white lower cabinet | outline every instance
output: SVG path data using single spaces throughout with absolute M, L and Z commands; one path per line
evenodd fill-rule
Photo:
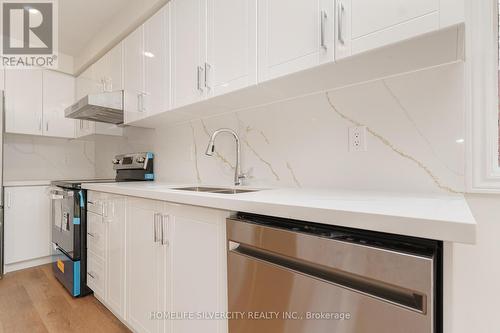
M 227 212 L 203 208 L 181 205 L 168 205 L 170 243 L 169 252 L 170 264 L 168 268 L 170 284 L 167 293 L 167 308 L 174 313 L 222 313 L 227 311 L 226 245 L 225 220 L 228 216 Z M 209 320 L 197 320 L 173 320 L 166 323 L 170 326 L 167 332 L 184 333 L 200 332 L 209 333 L 227 333 L 227 321 Z
M 110 309 L 119 319 L 124 320 L 125 316 L 125 236 L 126 197 L 124 197 L 89 191 L 87 201 L 87 284 L 94 291 L 94 295 Z
M 131 328 L 138 332 L 156 333 L 164 331 L 164 321 L 151 319 L 151 312 L 166 312 L 166 268 L 167 264 L 166 247 L 157 241 L 160 232 L 159 221 L 159 214 L 163 213 L 163 203 L 159 202 L 139 199 L 131 199 L 127 201 L 126 272 L 126 294 L 127 304 L 126 319 Z
M 155 333 L 190 333 L 194 332 L 215 333 L 227 333 L 227 321 L 178 318 L 180 313 L 190 314 L 195 316 L 199 313 L 221 313 L 227 311 L 226 242 L 225 221 L 230 213 L 222 211 L 130 197 L 113 196 L 113 199 L 106 199 L 106 194 L 95 192 L 89 192 L 89 209 L 102 214 L 102 220 L 106 227 L 106 251 L 104 258 L 98 255 L 89 246 L 89 267 L 96 276 L 95 285 L 97 297 L 128 326 L 136 332 Z M 166 318 L 170 314 L 176 314 L 177 318 L 173 321 Z M 99 277 L 106 271 L 106 280 L 102 283 Z M 104 263 L 105 268 L 100 268 L 100 263 Z
M 5 267 L 7 272 L 30 267 L 50 262 L 51 250 L 50 200 L 47 194 L 48 186 L 20 186 L 18 187 L 5 187 L 4 191 L 5 195 L 5 206 L 4 219 L 5 233 L 4 237 L 5 241 Z
M 123 196 L 112 199 L 111 210 L 114 218 L 107 219 L 107 226 L 108 230 L 107 239 L 107 280 L 108 284 L 106 290 L 106 299 L 109 309 L 121 318 L 125 318 L 125 244 L 126 200 Z

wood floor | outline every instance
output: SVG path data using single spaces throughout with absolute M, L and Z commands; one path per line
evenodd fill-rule
M 92 296 L 76 299 L 72 298 L 52 274 L 51 265 L 45 265 L 36 268 L 32 268 L 12 273 L 6 274 L 0 282 L 0 333 L 49 332 L 59 333 L 82 332 L 101 332 L 105 333 L 124 332 L 131 332 Z

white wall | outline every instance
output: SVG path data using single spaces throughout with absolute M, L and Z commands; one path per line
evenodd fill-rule
M 91 142 L 54 138 L 41 137 L 11 134 L 5 134 L 4 139 L 4 181 L 23 180 L 50 180 L 80 178 L 91 178 L 95 177 L 95 144 Z

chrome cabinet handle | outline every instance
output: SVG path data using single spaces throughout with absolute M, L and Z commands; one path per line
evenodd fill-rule
M 142 91 L 138 91 L 137 93 L 138 99 L 138 108 L 139 112 L 146 112 L 146 110 L 144 102 L 144 98 L 145 96 L 149 96 L 150 94 L 146 92 Z
M 87 272 L 87 275 L 91 277 L 92 279 L 96 279 L 95 273 L 91 272 Z
M 93 238 L 95 238 L 95 235 L 93 233 L 87 232 L 87 234 Z
M 103 208 L 102 206 L 103 215 L 104 217 L 108 217 L 108 204 L 107 202 L 103 202 Z
M 207 90 L 210 90 L 211 88 L 208 83 L 208 75 L 210 68 L 211 70 L 211 65 L 205 62 L 204 69 L 204 85 Z
M 6 192 L 7 196 L 7 208 L 11 208 L 12 204 L 12 196 L 11 192 Z
M 168 225 L 167 225 L 170 221 L 170 215 L 165 214 L 161 216 L 161 244 L 167 246 L 167 247 L 169 246 L 169 242 L 165 233 L 167 231 Z
M 50 131 L 49 130 L 49 123 L 47 120 L 46 125 L 46 132 Z
M 142 94 L 138 94 L 137 97 L 137 110 L 140 112 L 142 112 L 143 108 L 142 103 Z
M 320 15 L 321 28 L 320 31 L 320 46 L 324 49 L 326 50 L 327 49 L 326 40 L 326 31 L 325 33 L 326 25 L 326 20 L 328 17 L 327 13 L 325 10 L 321 10 Z
M 159 213 L 155 213 L 154 216 L 154 242 L 157 243 L 161 240 L 159 238 L 158 236 L 158 232 L 159 222 L 161 215 Z
M 345 8 L 342 2 L 342 1 L 339 0 L 337 4 L 337 23 L 338 37 L 338 41 L 343 45 L 345 45 L 345 40 L 343 34 L 345 33 L 343 32 L 344 18 Z
M 39 131 L 42 131 L 42 127 L 43 129 L 42 124 L 42 120 L 40 117 L 39 121 L 39 125 L 38 128 L 39 126 Z
M 203 89 L 201 85 L 201 75 L 202 75 L 204 70 L 203 67 L 199 66 L 197 66 L 197 90 L 201 93 L 203 93 Z

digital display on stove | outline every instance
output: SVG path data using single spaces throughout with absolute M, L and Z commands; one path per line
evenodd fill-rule
M 122 161 L 122 165 L 129 165 L 133 163 L 133 158 L 131 157 L 124 157 Z

